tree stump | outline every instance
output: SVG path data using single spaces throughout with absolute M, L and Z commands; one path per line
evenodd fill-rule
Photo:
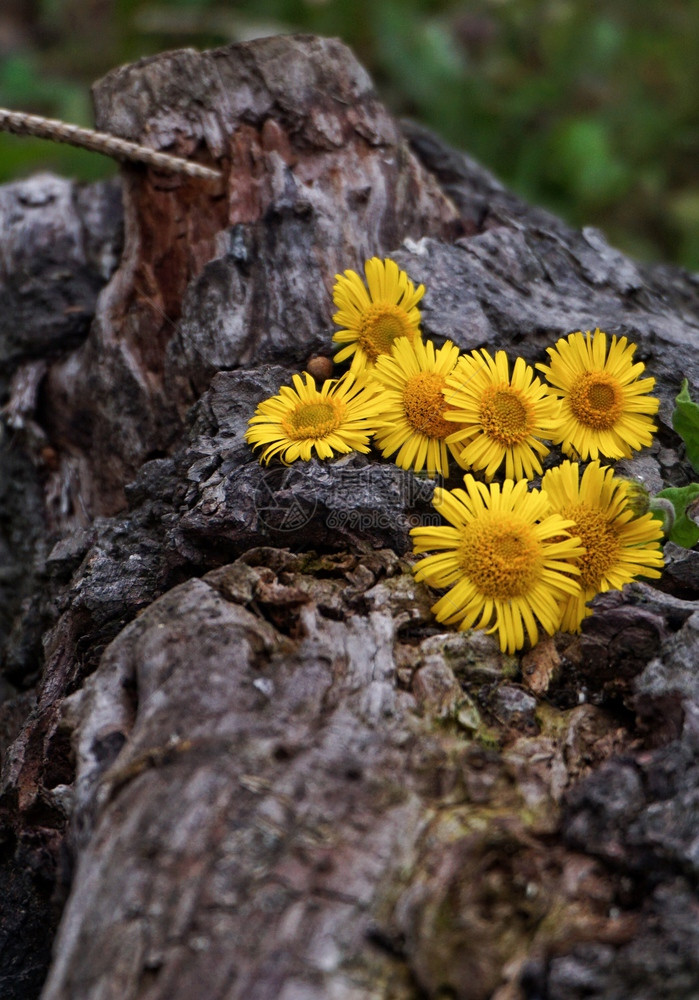
M 692 476 L 671 425 L 672 401 L 684 377 L 699 397 L 699 302 L 696 278 L 670 267 L 638 265 L 609 246 L 597 230 L 576 231 L 504 190 L 484 169 L 415 125 L 396 123 L 380 104 L 364 71 L 339 41 L 283 36 L 218 49 L 169 53 L 113 71 L 94 88 L 98 128 L 222 168 L 222 184 L 162 176 L 150 168 L 124 167 L 120 183 L 84 187 L 43 175 L 1 189 L 0 353 L 5 432 L 0 447 L 0 634 L 4 679 L 0 692 L 2 997 L 53 1000 L 380 1000 L 691 999 L 699 987 L 696 830 L 699 825 L 698 553 L 667 545 L 667 570 L 656 588 L 640 582 L 598 599 L 581 635 L 560 635 L 520 657 L 503 656 L 490 635 L 445 631 L 429 614 L 433 596 L 410 572 L 408 530 L 430 511 L 431 483 L 371 456 L 262 469 L 242 438 L 253 408 L 318 354 L 331 355 L 333 275 L 388 253 L 426 288 L 422 329 L 434 342 L 507 349 L 534 362 L 561 334 L 598 327 L 636 341 L 662 400 L 657 441 L 640 457 L 620 465 L 654 489 Z

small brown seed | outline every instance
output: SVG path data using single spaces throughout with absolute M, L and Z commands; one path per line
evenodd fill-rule
M 305 368 L 318 382 L 322 382 L 331 377 L 333 373 L 333 363 L 331 359 L 322 355 L 312 355 L 307 362 Z

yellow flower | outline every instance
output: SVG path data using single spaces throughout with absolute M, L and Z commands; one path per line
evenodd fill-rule
M 568 631 L 579 631 L 582 620 L 592 612 L 585 604 L 598 593 L 620 588 L 637 576 L 660 577 L 663 564 L 663 555 L 659 543 L 662 536 L 662 524 L 649 513 L 636 517 L 629 503 L 627 482 L 615 476 L 613 470 L 596 461 L 587 466 L 580 480 L 579 464 L 566 461 L 545 473 L 542 483 L 542 490 L 548 498 L 552 508 L 565 518 L 574 521 L 572 531 L 578 534 L 586 551 L 576 562 L 580 575 L 581 593 L 567 596 L 561 610 L 561 629 Z
M 561 399 L 563 407 L 560 433 L 554 440 L 562 443 L 565 454 L 584 460 L 604 456 L 615 459 L 631 456 L 633 450 L 650 444 L 655 426 L 649 417 L 658 411 L 659 400 L 647 395 L 655 386 L 654 378 L 639 378 L 645 369 L 644 364 L 631 362 L 637 345 L 627 343 L 627 337 L 613 338 L 607 354 L 607 335 L 598 329 L 593 333 L 576 332 L 558 340 L 554 348 L 547 348 L 551 365 L 537 364 L 553 388 L 549 391 Z
M 506 477 L 512 479 L 529 478 L 543 470 L 538 456 L 546 456 L 549 450 L 540 439 L 552 437 L 558 431 L 560 406 L 522 358 L 517 358 L 510 380 L 508 359 L 504 351 L 497 351 L 494 360 L 485 349 L 460 358 L 455 370 L 446 380 L 448 405 L 444 413 L 445 418 L 461 425 L 447 440 L 448 444 L 461 443 L 461 461 L 466 466 L 485 471 L 486 478 L 491 479 L 504 460 Z
M 334 334 L 333 341 L 345 345 L 334 357 L 335 362 L 341 362 L 354 354 L 352 370 L 359 370 L 374 363 L 379 355 L 390 353 L 394 340 L 406 336 L 411 342 L 419 337 L 420 314 L 417 305 L 424 293 L 424 285 L 416 288 L 406 273 L 392 260 L 373 257 L 365 263 L 365 270 L 368 292 L 359 274 L 347 269 L 343 275 L 337 275 L 332 297 L 338 310 L 333 319 L 342 329 Z
M 559 514 L 551 513 L 547 498 L 540 491 L 527 492 L 527 482 L 506 480 L 502 488 L 497 484 L 485 485 L 466 474 L 464 490 L 435 490 L 434 506 L 453 526 L 421 527 L 412 530 L 415 552 L 442 550 L 419 561 L 415 568 L 416 578 L 437 587 L 451 588 L 432 608 L 439 622 L 458 624 L 461 630 L 473 627 L 498 631 L 501 651 L 512 652 L 523 647 L 525 627 L 532 645 L 538 638 L 538 621 L 549 635 L 557 629 L 560 618 L 559 606 L 562 599 L 578 592 L 579 586 L 570 574 L 578 572 L 570 561 L 584 554 L 578 537 L 570 537 L 567 529 L 571 523 Z
M 282 387 L 279 394 L 260 403 L 250 421 L 245 437 L 251 447 L 265 447 L 259 461 L 268 463 L 277 454 L 285 465 L 297 459 L 310 460 L 314 449 L 319 459 L 331 458 L 334 453 L 369 452 L 369 439 L 382 408 L 376 387 L 368 386 L 350 373 L 337 380 L 326 380 L 319 391 L 310 373 L 304 373 L 306 382 L 300 375 L 293 375 L 294 388 Z
M 458 463 L 460 448 L 446 444 L 445 438 L 456 429 L 453 423 L 444 419 L 443 414 L 447 404 L 443 392 L 446 376 L 453 370 L 459 355 L 458 347 L 448 341 L 437 351 L 431 341 L 415 340 L 411 343 L 407 338 L 399 338 L 394 342 L 392 355 L 379 355 L 371 376 L 384 387 L 382 419 L 376 430 L 375 441 L 385 458 L 398 452 L 395 461 L 401 468 L 421 471 L 425 466 L 429 475 L 449 475 L 448 454 L 449 450 Z

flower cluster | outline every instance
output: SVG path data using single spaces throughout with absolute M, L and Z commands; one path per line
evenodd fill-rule
M 450 475 L 450 460 L 465 471 L 465 489 L 436 488 L 433 504 L 449 525 L 413 528 L 417 578 L 446 591 L 432 608 L 439 622 L 498 632 L 501 650 L 512 652 L 538 640 L 539 631 L 579 630 L 591 597 L 642 576 L 658 577 L 663 566 L 660 523 L 649 513 L 637 513 L 630 501 L 629 485 L 599 460 L 622 458 L 651 443 L 659 401 L 650 395 L 655 379 L 642 377 L 644 364 L 632 361 L 636 346 L 600 331 L 571 333 L 548 349 L 549 363 L 535 366 L 547 380 L 543 382 L 522 357 L 511 363 L 504 351 L 475 350 L 463 356 L 449 340 L 440 348 L 422 338 L 418 305 L 424 293 L 394 261 L 373 258 L 365 264 L 366 285 L 353 270 L 335 277 L 337 363 L 351 359 L 350 370 L 317 388 L 309 373 L 258 406 L 245 437 L 252 446 L 263 448 L 260 461 L 330 458 L 336 453 L 369 452 L 371 437 L 385 459 L 391 457 L 400 467 L 443 477 Z M 529 480 L 543 474 L 542 461 L 550 452 L 549 445 L 560 445 L 568 460 L 544 473 L 540 489 L 530 488 Z M 504 483 L 492 482 L 502 469 Z

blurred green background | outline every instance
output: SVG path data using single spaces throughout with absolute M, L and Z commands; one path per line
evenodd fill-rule
M 0 105 L 91 125 L 89 84 L 115 65 L 158 51 L 190 44 L 202 48 L 277 32 L 302 31 L 339 36 L 351 45 L 373 76 L 383 99 L 395 113 L 418 119 L 492 169 L 506 184 L 534 203 L 547 206 L 575 225 L 599 225 L 613 243 L 640 259 L 670 260 L 699 270 L 699 187 L 696 167 L 699 151 L 699 0 L 613 0 L 582 2 L 567 0 L 354 0 L 13 0 L 3 0 L 0 15 Z M 2 135 L 0 139 L 0 181 L 6 181 L 43 167 L 88 180 L 113 172 L 114 166 L 102 157 L 43 142 Z

